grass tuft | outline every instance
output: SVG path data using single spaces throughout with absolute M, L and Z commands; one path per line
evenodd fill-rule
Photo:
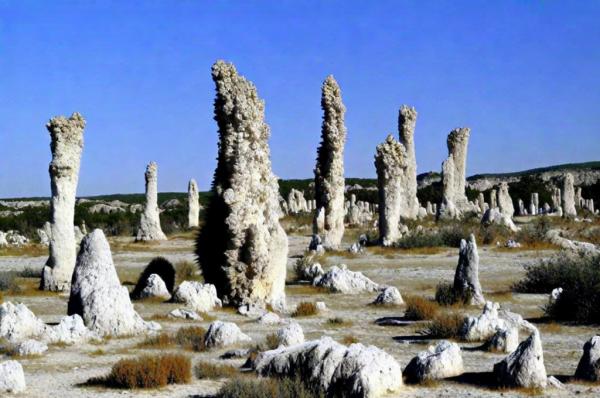
M 194 368 L 194 373 L 198 379 L 211 379 L 228 378 L 232 378 L 238 374 L 239 372 L 237 368 L 231 365 L 223 364 L 217 364 L 209 362 L 202 361 L 197 364 Z
M 293 313 L 292 312 L 292 317 L 300 317 L 313 316 L 317 314 L 318 310 L 315 303 L 311 302 L 300 302 Z
M 417 296 L 407 296 L 405 299 L 406 306 L 405 317 L 410 320 L 430 320 L 434 318 L 437 314 L 439 309 L 439 305 L 435 302 L 431 300 L 421 297 Z

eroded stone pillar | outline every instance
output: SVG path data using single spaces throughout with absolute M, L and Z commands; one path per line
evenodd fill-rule
M 147 166 L 145 173 L 145 202 L 144 209 L 142 213 L 136 239 L 138 241 L 152 241 L 167 240 L 166 236 L 161 229 L 158 204 L 158 199 L 157 178 L 158 168 L 156 162 L 150 162 Z
M 189 205 L 188 214 L 188 228 L 198 227 L 199 223 L 199 215 L 200 209 L 198 187 L 196 182 L 194 179 L 190 179 L 188 186 L 188 207 Z
M 406 148 L 407 166 L 404 175 L 404 180 L 402 183 L 404 186 L 404 196 L 403 201 L 406 203 L 401 206 L 401 217 L 409 219 L 416 219 L 419 211 L 419 204 L 417 196 L 417 169 L 414 138 L 414 134 L 417 116 L 417 113 L 414 107 L 410 107 L 406 105 L 402 105 L 399 112 L 399 141 Z

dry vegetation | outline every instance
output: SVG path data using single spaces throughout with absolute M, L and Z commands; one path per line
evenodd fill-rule
M 434 318 L 437 314 L 440 308 L 438 304 L 432 300 L 428 299 L 418 296 L 407 296 L 405 299 L 406 310 L 405 311 L 405 318 L 411 320 L 430 320 Z
M 204 338 L 206 331 L 204 328 L 197 326 L 181 327 L 174 335 L 166 332 L 162 332 L 156 335 L 147 337 L 145 340 L 138 344 L 138 348 L 153 349 L 165 349 L 178 346 L 184 349 L 198 352 L 206 350 Z
M 440 338 L 449 339 L 456 338 L 460 335 L 460 331 L 465 319 L 464 315 L 452 313 L 440 314 L 435 316 L 425 329 L 421 331 L 421 334 L 434 338 Z
M 313 316 L 319 313 L 316 304 L 312 302 L 308 302 L 304 301 L 299 303 L 295 310 L 292 314 L 292 317 L 300 317 Z
M 225 364 L 217 364 L 205 361 L 201 361 L 194 366 L 194 372 L 195 376 L 199 379 L 213 379 L 228 378 L 232 378 L 239 374 L 239 372 L 237 368 L 231 365 Z

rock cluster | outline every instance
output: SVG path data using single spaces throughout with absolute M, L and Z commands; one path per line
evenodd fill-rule
M 399 112 L 398 124 L 399 126 L 399 141 L 404 146 L 406 155 L 406 168 L 403 174 L 403 180 L 401 185 L 403 186 L 403 203 L 401 207 L 401 217 L 408 219 L 413 219 L 417 218 L 420 205 L 417 196 L 417 169 L 414 140 L 414 134 L 417 116 L 417 113 L 414 107 L 410 107 L 406 105 L 402 105 Z
M 50 120 L 46 126 L 51 136 L 51 144 L 52 160 L 49 167 L 52 197 L 51 202 L 51 234 L 49 238 L 49 257 L 43 270 L 40 286 L 43 290 L 61 291 L 68 290 L 70 285 L 76 258 L 76 246 L 73 226 L 74 222 L 75 198 L 78 181 L 81 155 L 83 147 L 83 133 L 85 125 L 85 121 L 79 113 L 73 113 L 70 118 L 56 117 Z
M 140 223 L 137 234 L 136 241 L 154 241 L 165 240 L 167 239 L 161 228 L 157 198 L 158 191 L 157 184 L 157 173 L 158 171 L 156 162 L 150 162 L 147 166 L 145 173 L 145 203 L 143 212 L 140 219 Z
M 212 77 L 216 85 L 215 116 L 219 130 L 219 148 L 217 166 L 214 176 L 213 186 L 204 224 L 197 239 L 196 252 L 206 282 L 214 285 L 224 302 L 238 306 L 247 303 L 261 302 L 270 304 L 276 308 L 281 308 L 286 304 L 284 291 L 288 246 L 287 237 L 279 221 L 281 214 L 277 179 L 271 169 L 270 153 L 268 139 L 270 134 L 268 125 L 264 122 L 264 103 L 258 96 L 255 86 L 239 74 L 232 64 L 219 61 L 212 66 Z
M 317 158 L 315 170 L 315 195 L 317 210 L 313 227 L 313 232 L 322 236 L 324 247 L 329 248 L 336 248 L 340 245 L 344 231 L 344 195 L 345 187 L 343 155 L 346 138 L 346 128 L 344 122 L 345 107 L 342 101 L 340 87 L 332 75 L 326 78 L 322 86 L 321 106 L 324 113 L 321 134 L 321 142 L 317 152 Z M 324 211 L 324 222 L 322 228 L 317 219 L 320 211 Z
M 380 286 L 359 272 L 349 271 L 344 263 L 339 266 L 333 266 L 324 274 L 318 277 L 313 280 L 313 285 L 326 288 L 333 292 L 337 293 L 356 294 L 364 292 L 374 292 L 379 290 Z
M 470 298 L 470 304 L 483 304 L 485 302 L 478 276 L 479 262 L 479 257 L 477 249 L 477 245 L 473 234 L 471 234 L 468 242 L 462 239 L 460 243 L 459 258 L 455 274 L 453 288 L 458 297 Z
M 281 347 L 277 349 L 260 353 L 253 363 L 253 368 L 260 376 L 294 377 L 300 374 L 303 382 L 307 385 L 318 389 L 327 396 L 338 396 L 368 398 L 373 398 L 397 392 L 402 388 L 402 372 L 399 364 L 393 357 L 374 346 L 365 346 L 361 344 L 354 344 L 348 347 L 339 344 L 327 336 L 320 339 L 289 347 Z
M 407 154 L 404 146 L 389 135 L 385 142 L 377 146 L 375 158 L 375 165 L 377 172 L 378 189 L 379 199 L 379 220 L 378 224 L 380 241 L 384 246 L 390 246 L 401 237 L 399 226 L 405 196 L 404 192 L 406 188 L 403 184 L 406 179 L 405 175 L 407 168 Z
M 188 228 L 193 228 L 198 227 L 199 223 L 199 215 L 200 209 L 198 187 L 196 181 L 193 179 L 191 179 L 188 184 Z
M 102 231 L 97 229 L 86 236 L 82 241 L 73 276 L 70 296 L 68 304 L 68 315 L 79 314 L 88 328 L 102 336 L 115 336 L 132 335 L 147 331 L 160 329 L 160 325 L 154 322 L 145 322 L 136 312 L 130 300 L 127 288 L 121 285 L 114 266 L 109 245 Z

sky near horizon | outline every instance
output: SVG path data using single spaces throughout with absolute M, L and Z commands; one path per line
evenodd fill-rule
M 217 128 L 213 118 L 214 85 L 209 70 L 217 58 L 233 62 L 241 74 L 253 81 L 266 104 L 266 120 L 270 127 L 273 170 L 280 178 L 312 178 L 321 125 L 320 86 L 327 74 L 333 74 L 341 86 L 348 130 L 345 161 L 346 177 L 375 177 L 373 158 L 376 147 L 390 132 L 397 136 L 398 108 L 405 103 L 416 107 L 418 114 L 415 137 L 418 172 L 437 171 L 447 155 L 446 136 L 451 129 L 464 125 L 472 128 L 466 174 L 515 171 L 561 163 L 600 160 L 600 1 L 348 1 L 125 1 L 0 0 L 0 197 L 49 196 L 50 188 L 48 172 L 50 136 L 44 126 L 50 117 L 80 111 L 87 120 L 78 195 L 143 192 L 145 164 L 154 159 L 159 165 L 159 191 L 186 191 L 189 178 L 196 178 L 201 190 L 209 190 L 216 161 Z

